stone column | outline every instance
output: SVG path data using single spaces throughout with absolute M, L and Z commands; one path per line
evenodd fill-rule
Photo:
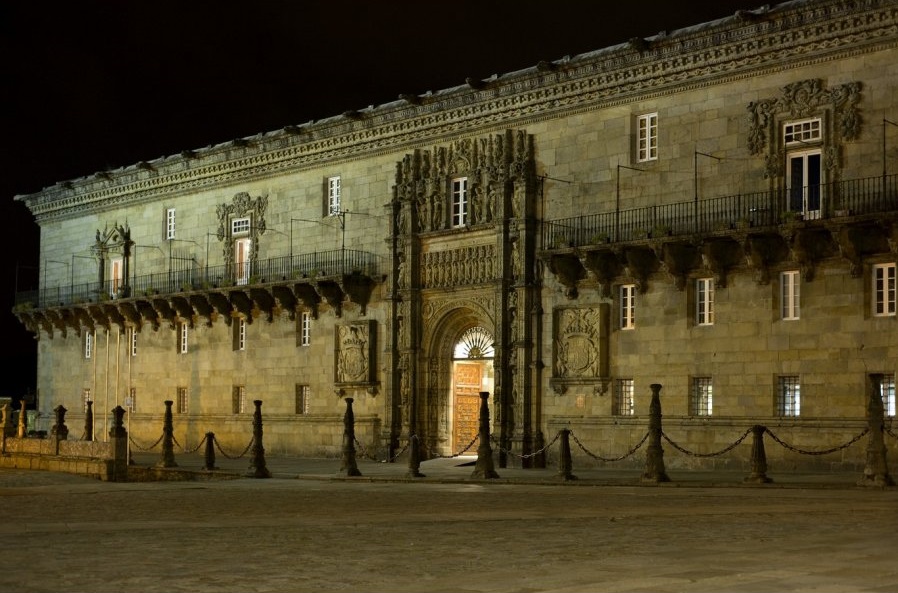
M 355 453 L 354 416 L 352 408 L 353 398 L 345 397 L 346 409 L 344 416 L 344 427 L 341 466 L 338 473 L 347 476 L 360 476 L 362 475 L 357 466 Z
M 83 440 L 88 441 L 93 441 L 93 420 L 92 401 L 88 400 L 86 403 L 87 407 L 85 414 L 84 435 Z
M 671 480 L 666 473 L 663 457 L 663 451 L 661 444 L 662 429 L 660 396 L 661 384 L 651 384 L 652 397 L 649 412 L 649 442 L 647 450 L 645 470 L 641 480 L 645 482 L 667 482 Z
M 172 410 L 173 400 L 164 401 L 165 408 L 163 429 L 162 450 L 162 459 L 156 465 L 156 467 L 164 468 L 177 467 L 178 465 L 175 460 L 173 446 L 173 423 Z
M 258 478 L 270 478 L 271 474 L 267 467 L 264 452 L 262 419 L 261 410 L 262 400 L 254 400 L 255 410 L 253 416 L 253 432 L 252 461 L 250 469 L 249 477 Z
M 489 392 L 480 392 L 481 403 L 480 410 L 480 416 L 478 457 L 471 477 L 475 478 L 494 479 L 499 477 L 495 470 L 492 455 L 492 450 L 490 442 L 490 427 L 488 402 Z
M 113 418 L 113 423 L 109 433 L 112 457 L 112 470 L 110 480 L 118 482 L 128 480 L 129 453 L 128 442 L 128 433 L 124 426 L 124 418 L 125 410 L 122 406 L 117 406 L 112 410 Z
M 886 448 L 884 441 L 884 407 L 882 397 L 882 374 L 871 374 L 870 378 L 872 385 L 868 402 L 868 425 L 869 435 L 866 450 L 866 463 L 863 476 L 857 485 L 882 487 L 891 486 L 895 484 L 888 471 Z

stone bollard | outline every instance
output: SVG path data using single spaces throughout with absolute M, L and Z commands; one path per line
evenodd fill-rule
M 869 436 L 866 449 L 866 463 L 863 476 L 857 485 L 881 487 L 891 486 L 895 484 L 888 471 L 886 448 L 883 435 L 884 429 L 884 407 L 882 397 L 881 387 L 883 374 L 870 374 L 872 388 L 868 402 L 868 424 Z
M 116 406 L 112 411 L 113 417 L 113 424 L 109 431 L 110 442 L 112 451 L 112 462 L 113 466 L 111 480 L 118 482 L 123 482 L 128 480 L 128 468 L 130 461 L 128 442 L 128 433 L 124 426 L 124 419 L 125 409 L 120 406 Z
M 92 401 L 88 400 L 86 403 L 87 407 L 85 414 L 84 435 L 82 440 L 89 441 L 93 441 L 93 420 Z
M 54 436 L 57 441 L 62 440 L 67 440 L 68 433 L 68 429 L 65 424 L 65 415 L 67 410 L 64 406 L 60 405 L 53 410 L 56 416 L 56 422 L 51 430 L 51 435 Z M 24 399 L 22 405 L 21 415 L 20 417 L 25 415 Z
M 3 437 L 10 437 L 15 435 L 15 429 L 13 428 L 11 416 L 11 410 L 9 402 L 4 402 L 2 409 L 2 421 L 0 421 L 0 425 L 2 425 L 2 433 Z
M 751 472 L 749 476 L 744 479 L 744 482 L 751 483 L 770 483 L 774 481 L 766 475 L 767 467 L 766 453 L 763 438 L 764 434 L 767 430 L 765 426 L 757 425 L 752 426 L 753 440 L 751 454 Z
M 562 429 L 560 432 L 561 443 L 560 448 L 559 469 L 558 476 L 561 480 L 566 481 L 577 480 L 576 476 L 572 474 L 572 461 L 570 447 L 570 435 L 571 431 L 568 429 Z
M 500 478 L 495 470 L 490 442 L 490 436 L 489 413 L 488 402 L 489 392 L 480 392 L 481 403 L 480 410 L 480 415 L 478 457 L 471 478 L 478 478 L 491 479 Z
M 360 476 L 362 475 L 357 466 L 355 450 L 354 419 L 354 414 L 352 408 L 353 398 L 345 397 L 346 407 L 346 411 L 344 415 L 344 427 L 341 464 L 338 474 L 348 476 Z
M 420 444 L 416 435 L 409 435 L 409 453 L 408 470 L 405 477 L 414 478 L 427 477 L 420 472 Z
M 213 432 L 206 433 L 205 453 L 204 457 L 205 461 L 203 469 L 207 471 L 213 471 L 218 469 L 215 465 L 215 457 L 214 444 L 215 436 Z
M 172 410 L 173 400 L 164 401 L 165 408 L 163 428 L 162 451 L 162 458 L 155 466 L 161 468 L 178 467 L 174 457 L 173 440 L 173 423 Z
M 248 477 L 257 478 L 272 478 L 271 474 L 267 467 L 264 454 L 263 437 L 263 432 L 261 408 L 262 400 L 254 400 L 255 410 L 253 416 L 253 433 L 252 460 Z
M 649 412 L 649 443 L 647 449 L 645 470 L 641 478 L 642 482 L 669 482 L 670 478 L 666 474 L 661 443 L 662 429 L 660 396 L 661 384 L 651 384 L 652 396 Z

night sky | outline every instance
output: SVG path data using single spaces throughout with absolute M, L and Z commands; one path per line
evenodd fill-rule
M 0 216 L 13 232 L 9 256 L 3 263 L 4 286 L 0 292 L 0 369 L 5 370 L 0 396 L 19 397 L 36 386 L 36 346 L 33 338 L 11 313 L 15 291 L 36 288 L 40 231 L 23 204 L 12 199 L 16 195 L 33 193 L 58 182 L 173 154 L 393 101 L 402 93 L 420 94 L 463 84 L 467 77 L 481 79 L 627 41 L 732 15 L 739 9 L 755 9 L 763 3 L 736 0 L 692 1 L 651 0 L 614 4 L 598 0 L 490 0 L 439 2 L 396 0 L 265 1 L 78 1 L 4 0 L 0 5 L 3 129 L 10 133 L 2 144 L 3 174 L 0 178 Z

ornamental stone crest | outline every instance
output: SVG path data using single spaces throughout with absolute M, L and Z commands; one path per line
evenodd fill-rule
M 373 319 L 364 322 L 339 325 L 335 328 L 336 333 L 335 340 L 336 347 L 335 366 L 335 385 L 338 389 L 347 388 L 364 388 L 372 393 L 375 385 L 375 369 L 372 363 L 376 352 L 376 327 Z
M 596 390 L 603 392 L 608 378 L 609 361 L 608 352 L 609 318 L 609 305 L 600 303 L 598 306 L 578 308 L 559 308 L 554 311 L 553 368 L 552 387 L 561 394 L 572 384 L 596 384 Z

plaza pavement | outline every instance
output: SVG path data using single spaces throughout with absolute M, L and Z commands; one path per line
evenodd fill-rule
M 499 479 L 472 479 L 474 457 L 421 462 L 422 478 L 407 478 L 407 464 L 356 459 L 361 478 L 341 475 L 339 459 L 265 458 L 271 479 L 248 478 L 250 458 L 216 458 L 217 471 L 205 472 L 201 455 L 175 455 L 178 467 L 162 470 L 178 480 L 112 483 L 71 475 L 0 469 L 0 529 L 7 551 L 0 577 L 0 592 L 212 592 L 275 591 L 497 592 L 654 591 L 663 592 L 898 591 L 898 490 L 857 487 L 859 473 L 807 474 L 769 473 L 772 485 L 745 485 L 743 472 L 700 472 L 668 469 L 669 484 L 640 484 L 640 470 L 573 467 L 577 481 L 561 483 L 556 469 L 495 468 Z M 159 455 L 137 454 L 134 465 L 147 471 L 160 460 Z

